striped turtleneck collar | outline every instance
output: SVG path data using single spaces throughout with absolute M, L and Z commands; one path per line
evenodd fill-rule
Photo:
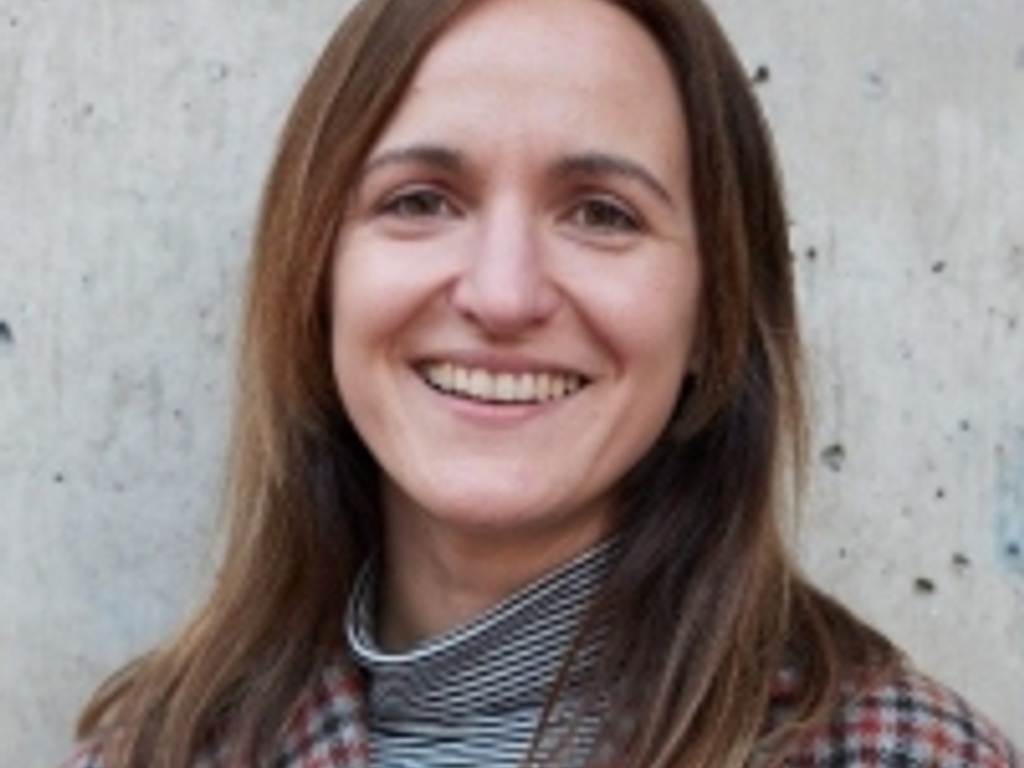
M 606 573 L 614 546 L 610 541 L 596 547 L 518 591 L 471 622 L 399 654 L 382 651 L 374 640 L 376 572 L 372 565 L 365 570 L 354 591 L 347 614 L 346 629 L 351 656 L 367 675 L 371 765 L 384 767 L 451 768 L 519 766 L 523 761 L 551 688 L 566 657 L 585 612 Z M 599 725 L 597 717 L 584 718 L 574 740 L 584 752 L 590 748 Z M 575 660 L 572 679 L 578 679 L 592 663 L 596 649 L 592 644 Z

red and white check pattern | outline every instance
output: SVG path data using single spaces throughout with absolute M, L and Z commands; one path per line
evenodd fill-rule
M 1021 755 L 997 728 L 969 706 L 958 694 L 927 677 L 909 670 L 900 677 L 870 689 L 850 694 L 827 725 L 798 741 L 785 758 L 784 765 L 794 768 L 956 768 L 1023 768 Z
M 871 689 L 850 694 L 827 725 L 801 738 L 784 757 L 783 764 L 789 768 L 1024 768 L 1022 757 L 1005 736 L 954 692 L 917 672 L 907 672 L 898 678 Z M 344 661 L 328 666 L 296 706 L 274 750 L 262 764 L 268 768 L 369 768 L 363 699 L 358 675 Z M 86 748 L 68 763 L 64 768 L 103 768 L 97 748 Z M 787 698 L 794 682 L 791 678 L 782 681 L 771 718 L 774 723 L 786 718 Z

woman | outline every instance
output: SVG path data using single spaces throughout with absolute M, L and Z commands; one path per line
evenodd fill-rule
M 785 553 L 778 521 L 802 464 L 798 342 L 784 214 L 767 134 L 741 67 L 708 11 L 693 0 L 371 0 L 359 5 L 336 34 L 296 103 L 267 188 L 250 282 L 231 473 L 228 544 L 220 578 L 206 605 L 179 635 L 123 671 L 99 691 L 81 718 L 82 766 L 182 768 L 194 765 L 355 766 L 732 766 L 773 764 L 1013 766 L 1020 760 L 1005 739 L 954 695 L 906 668 L 889 642 L 805 582 Z

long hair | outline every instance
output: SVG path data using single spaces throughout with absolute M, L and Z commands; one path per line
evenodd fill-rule
M 703 283 L 700 372 L 686 383 L 672 422 L 618 489 L 621 547 L 582 631 L 602 636 L 602 655 L 589 694 L 611 706 L 608 737 L 620 764 L 634 768 L 738 766 L 822 718 L 852 673 L 891 664 L 895 654 L 885 640 L 805 583 L 787 556 L 781 526 L 787 487 L 802 465 L 804 428 L 798 332 L 785 211 L 768 132 L 743 69 L 712 15 L 699 0 L 606 0 L 622 7 L 642 24 L 659 44 L 675 77 L 690 129 L 689 150 Z M 339 620 L 357 570 L 379 543 L 378 468 L 343 410 L 330 364 L 328 281 L 332 254 L 361 165 L 400 101 L 420 61 L 453 18 L 478 0 L 368 0 L 356 6 L 333 36 L 292 108 L 264 194 L 248 285 L 225 499 L 226 535 L 221 569 L 207 602 L 177 636 L 117 674 L 97 692 L 79 721 L 80 737 L 109 732 L 108 768 L 185 768 L 226 733 L 235 759 L 255 764 L 318 666 L 343 651 Z M 788 668 L 801 674 L 789 722 L 765 731 L 776 675 Z M 551 693 L 555 704 L 572 659 Z M 539 756 L 547 717 L 533 745 Z

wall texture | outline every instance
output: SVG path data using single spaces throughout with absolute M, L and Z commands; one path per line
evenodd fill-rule
M 72 717 L 88 691 L 110 670 L 167 632 L 198 597 L 205 582 L 230 384 L 232 328 L 258 189 L 287 100 L 346 1 L 204 0 L 0 0 L 0 676 L 0 765 L 53 766 L 69 749 Z M 901 641 L 922 666 L 957 686 L 1024 742 L 1024 237 L 1024 6 L 1017 0 L 716 0 L 715 6 L 737 41 L 775 127 L 793 207 L 793 232 L 815 388 L 815 467 L 801 547 L 810 572 Z

